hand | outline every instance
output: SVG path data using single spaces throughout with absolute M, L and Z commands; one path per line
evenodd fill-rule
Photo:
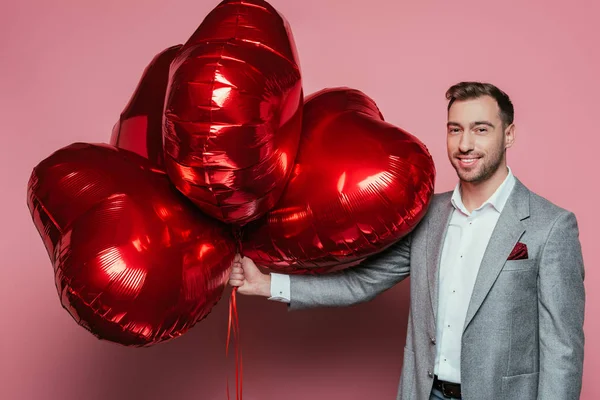
M 238 287 L 238 293 L 246 295 L 255 295 L 259 296 L 270 297 L 270 292 L 271 276 L 268 274 L 263 274 L 249 257 L 242 257 L 237 253 L 233 261 L 232 270 L 229 280 L 229 284 L 234 287 Z

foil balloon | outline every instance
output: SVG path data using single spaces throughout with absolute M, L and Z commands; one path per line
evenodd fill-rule
M 134 153 L 107 145 L 96 145 L 76 143 L 55 152 L 35 167 L 28 183 L 28 204 L 34 223 L 44 242 L 54 268 L 56 286 L 63 306 L 79 324 L 99 338 L 129 346 L 147 346 L 179 336 L 205 317 L 222 295 L 235 251 L 235 246 L 226 226 L 201 214 L 193 205 L 171 186 L 165 172 L 155 169 L 149 161 Z
M 413 135 L 384 121 L 374 101 L 360 91 L 346 88 L 325 89 L 305 100 L 302 137 L 293 173 L 280 201 L 264 218 L 249 224 L 244 228 L 242 244 L 243 254 L 253 259 L 256 263 L 276 271 L 304 273 L 312 271 L 320 272 L 349 265 L 381 251 L 413 230 L 426 212 L 434 192 L 435 168 L 432 158 L 424 145 Z
M 170 65 L 181 46 L 177 45 L 166 49 L 156 55 L 145 69 L 137 86 L 127 105 L 121 114 L 119 120 L 113 127 L 110 143 L 117 147 L 132 151 L 148 159 L 157 166 L 164 166 L 162 127 L 163 112 Z
M 242 225 L 263 215 L 276 203 L 290 175 L 296 154 L 301 130 L 303 97 L 300 71 L 296 49 L 288 23 L 271 5 L 261 0 L 236 1 L 226 0 L 219 4 L 206 18 L 177 55 L 171 66 L 164 117 L 164 145 L 166 169 L 174 185 L 206 213 L 224 222 Z

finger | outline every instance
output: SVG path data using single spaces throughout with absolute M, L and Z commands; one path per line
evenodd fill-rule
M 229 280 L 229 283 L 231 286 L 238 287 L 242 286 L 244 283 L 244 281 L 242 280 Z
M 244 271 L 242 267 L 240 266 L 234 266 L 232 269 L 231 274 L 244 274 Z
M 234 258 L 234 262 L 241 262 L 242 257 L 241 256 L 239 253 L 236 253 Z
M 232 273 L 230 276 L 230 280 L 238 280 L 243 281 L 245 279 L 243 274 L 237 273 Z

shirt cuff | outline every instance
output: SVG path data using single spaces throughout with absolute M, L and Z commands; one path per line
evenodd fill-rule
M 290 303 L 291 299 L 291 286 L 290 279 L 289 275 L 275 273 L 271 273 L 271 282 L 270 289 L 271 297 L 269 297 L 269 300 L 278 301 L 288 303 Z

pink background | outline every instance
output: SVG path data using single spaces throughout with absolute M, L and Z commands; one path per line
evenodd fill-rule
M 131 349 L 99 341 L 73 321 L 60 306 L 48 257 L 26 209 L 26 183 L 33 166 L 58 148 L 75 141 L 107 142 L 113 125 L 151 57 L 169 45 L 184 42 L 217 1 L 92 0 L 27 0 L 4 2 L 0 18 L 0 117 L 4 142 L 0 149 L 2 232 L 0 242 L 1 371 L 0 398 L 10 400 L 33 399 L 224 399 L 226 374 L 233 373 L 233 364 L 224 357 L 227 302 L 223 299 L 208 318 L 180 339 L 147 349 Z M 597 160 L 600 58 L 598 48 L 600 5 L 596 0 L 548 1 L 495 1 L 273 0 L 272 4 L 290 20 L 300 54 L 306 94 L 325 87 L 345 85 L 361 89 L 377 101 L 386 119 L 418 135 L 431 150 L 438 168 L 437 192 L 452 189 L 456 178 L 445 155 L 445 89 L 459 80 L 487 80 L 508 91 L 516 106 L 517 144 L 509 153 L 509 163 L 516 175 L 533 190 L 576 213 L 579 220 L 587 274 L 586 357 L 582 400 L 600 399 L 597 382 L 600 371 L 600 258 L 595 241 L 598 218 Z M 408 288 L 407 281 L 370 303 L 348 309 L 287 313 L 283 305 L 255 298 L 240 299 L 246 400 L 290 399 L 393 399 L 396 392 L 406 328 Z

